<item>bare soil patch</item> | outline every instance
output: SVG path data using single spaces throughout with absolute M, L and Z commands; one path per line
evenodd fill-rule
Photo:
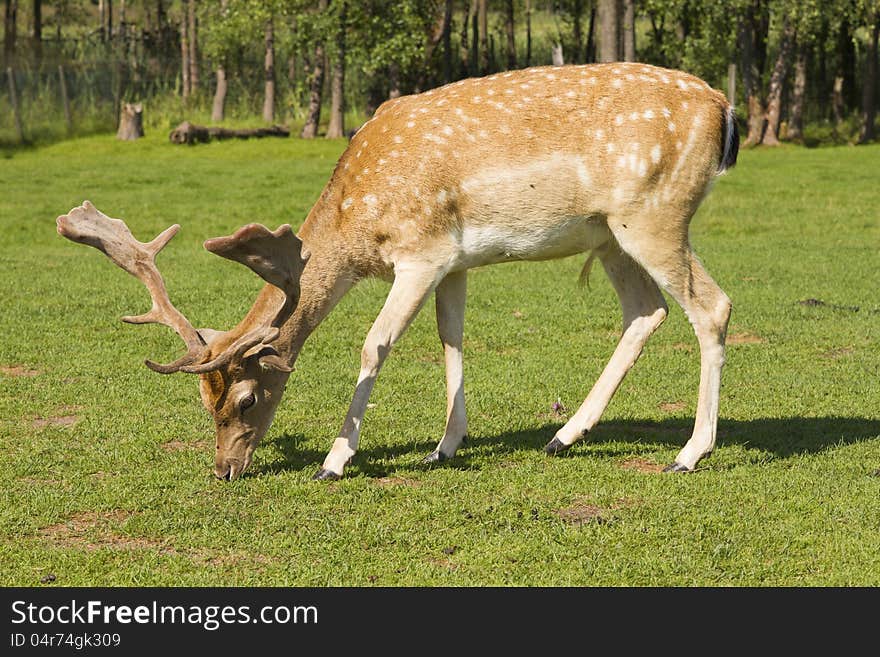
M 640 457 L 632 457 L 620 463 L 621 468 L 629 470 L 633 470 L 644 473 L 659 473 L 663 471 L 664 466 Z
M 421 485 L 421 482 L 403 477 L 391 476 L 386 477 L 381 477 L 374 480 L 375 484 L 382 487 L 398 487 L 402 486 L 409 487 L 417 487 Z
M 132 516 L 132 512 L 120 509 L 107 512 L 86 511 L 75 514 L 67 519 L 39 530 L 39 534 L 59 547 L 72 548 L 83 548 L 91 551 L 106 548 L 125 550 L 147 549 L 158 550 L 160 554 L 172 554 L 176 552 L 173 548 L 159 541 L 141 537 L 132 537 L 122 535 L 113 530 Z
M 726 344 L 736 345 L 749 344 L 761 344 L 766 342 L 763 338 L 753 333 L 747 331 L 727 335 Z
M 207 441 L 202 440 L 192 441 L 191 442 L 175 439 L 161 444 L 160 446 L 163 450 L 168 451 L 203 450 L 209 447 L 210 443 Z
M 839 347 L 841 348 L 836 348 L 825 351 L 821 354 L 822 357 L 831 360 L 837 360 L 844 357 L 848 356 L 854 353 L 854 349 L 851 347 Z
M 37 370 L 31 369 L 21 365 L 10 365 L 8 366 L 0 365 L 0 374 L 12 377 L 33 377 L 42 373 Z
M 77 422 L 78 418 L 76 415 L 63 415 L 44 418 L 39 416 L 32 421 L 32 426 L 37 429 L 42 429 L 50 426 L 65 427 L 73 426 Z
M 578 502 L 570 506 L 553 511 L 559 518 L 568 523 L 577 526 L 592 523 L 596 523 L 600 524 L 608 521 L 609 510 L 601 508 L 601 507 L 583 502 Z
M 659 408 L 664 411 L 671 412 L 683 410 L 687 408 L 687 403 L 683 401 L 678 401 L 674 402 L 664 402 L 658 405 Z

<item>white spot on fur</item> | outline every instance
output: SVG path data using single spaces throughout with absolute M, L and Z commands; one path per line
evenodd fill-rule
M 671 112 L 668 107 L 663 107 L 661 111 L 662 115 L 667 119 L 671 116 Z
M 442 128 L 442 130 L 443 134 L 448 135 L 446 136 L 452 135 L 453 131 L 451 127 L 447 125 Z
M 407 128 L 413 128 L 415 125 L 416 124 L 412 121 L 409 121 L 405 124 Z
M 649 120 L 653 119 L 655 115 L 653 111 L 649 109 L 648 109 L 642 115 L 644 119 Z
M 349 197 L 345 199 L 344 199 L 342 203 L 341 204 L 341 208 L 343 211 L 348 209 L 353 203 L 353 199 Z
M 676 126 L 674 122 L 669 122 L 667 127 L 670 132 L 675 132 L 676 130 Z
M 640 159 L 638 165 L 638 175 L 643 178 L 647 172 L 647 161 L 643 159 Z
M 686 90 L 688 87 L 688 83 L 684 80 L 679 78 L 676 81 L 677 86 L 681 89 Z
M 615 125 L 619 126 L 623 124 L 624 120 L 624 118 L 622 114 L 618 114 L 617 116 L 616 114 L 614 121 Z
M 403 138 L 401 136 L 397 135 L 396 134 L 393 138 L 394 143 L 395 143 L 399 144 L 403 142 Z
M 567 98 L 572 98 L 576 96 L 576 93 L 573 91 L 569 91 L 565 94 Z
M 618 89 L 622 86 L 622 82 L 619 78 L 615 78 L 612 82 L 612 87 Z
M 368 194 L 363 197 L 364 204 L 365 203 L 372 206 L 376 204 L 378 200 L 378 198 L 373 194 Z
M 443 205 L 447 200 L 447 193 L 445 190 L 441 190 L 437 195 L 436 199 L 438 204 Z
M 650 152 L 651 161 L 656 164 L 660 161 L 661 153 L 661 149 L 660 144 L 653 146 Z
M 598 140 L 603 140 L 605 136 L 604 130 L 600 129 L 595 130 L 595 138 Z
M 635 121 L 638 120 L 639 116 L 638 112 L 632 112 L 629 117 L 631 121 Z
M 611 142 L 609 142 L 606 147 L 607 153 L 611 153 L 615 152 L 616 148 L 615 144 Z

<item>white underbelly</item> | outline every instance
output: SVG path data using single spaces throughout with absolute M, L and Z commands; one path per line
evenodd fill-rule
M 508 261 L 525 260 L 544 260 L 564 257 L 591 250 L 606 242 L 611 236 L 603 217 L 569 217 L 550 223 L 545 215 L 542 223 L 517 222 L 516 226 L 505 222 L 493 225 L 470 226 L 463 228 L 459 236 L 456 269 L 461 269 Z

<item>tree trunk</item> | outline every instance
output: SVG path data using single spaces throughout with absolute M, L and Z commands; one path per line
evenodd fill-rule
M 198 50 L 197 11 L 197 0 L 189 0 L 188 5 L 188 32 L 190 83 L 191 92 L 194 94 L 198 93 L 200 78 Z
M 583 49 L 583 41 L 582 22 L 584 10 L 583 0 L 574 0 L 571 6 L 573 54 L 570 58 L 571 62 L 575 64 L 580 63 Z
M 442 36 L 443 44 L 443 60 L 444 82 L 448 84 L 452 79 L 452 51 L 451 36 L 452 26 L 453 0 L 445 0 L 444 21 L 444 31 Z
M 345 132 L 344 117 L 344 85 L 346 57 L 346 40 L 347 0 L 342 0 L 339 10 L 338 22 L 335 37 L 335 53 L 333 71 L 331 82 L 331 103 L 329 124 L 326 135 L 327 138 L 342 138 Z
M 598 12 L 600 25 L 599 62 L 613 62 L 618 61 L 618 41 L 619 25 L 618 4 L 617 0 L 598 0 Z
M 747 100 L 748 122 L 748 133 L 742 145 L 747 146 L 755 145 L 761 142 L 763 135 L 765 116 L 761 93 L 761 85 L 760 52 L 757 46 L 760 39 L 760 27 L 758 23 L 758 13 L 760 9 L 760 0 L 756 0 L 747 8 L 746 15 L 740 19 L 738 31 L 738 42 L 741 60 L 741 67 L 744 92 Z
M 479 73 L 479 54 L 480 50 L 479 33 L 479 0 L 471 0 L 470 14 L 471 28 L 471 43 L 469 53 L 469 67 L 468 72 L 469 76 L 477 76 Z
M 212 114 L 211 118 L 213 122 L 223 122 L 225 115 L 225 103 L 227 92 L 227 83 L 225 67 L 222 62 L 217 65 L 215 73 L 216 77 L 216 87 L 212 107 Z
M 17 33 L 17 0 L 6 0 L 5 9 L 4 36 L 4 53 L 7 64 L 11 64 L 14 58 Z
M 309 109 L 306 121 L 301 132 L 301 137 L 306 139 L 316 137 L 320 119 L 321 105 L 325 71 L 324 64 L 325 57 L 323 39 L 319 36 L 315 44 L 314 65 L 310 87 Z M 318 12 L 322 13 L 327 10 L 328 0 L 319 0 Z
M 525 63 L 526 67 L 530 67 L 532 58 L 532 37 L 531 16 L 532 12 L 531 5 L 531 0 L 525 0 L 526 28 L 526 61 Z
M 479 65 L 480 74 L 485 75 L 489 73 L 490 60 L 489 55 L 488 15 L 488 0 L 478 0 L 478 8 L 480 28 Z
M 184 6 L 180 26 L 181 67 L 181 74 L 182 86 L 181 93 L 184 100 L 188 99 L 191 91 L 190 80 L 189 46 L 188 39 L 188 22 L 187 17 L 189 0 L 183 0 Z
M 794 66 L 794 79 L 791 96 L 791 102 L 789 118 L 788 140 L 799 142 L 803 140 L 803 115 L 806 87 L 807 49 L 802 40 L 798 40 Z
M 877 109 L 876 104 L 877 77 L 878 71 L 878 36 L 880 36 L 880 12 L 875 11 L 872 17 L 873 21 L 873 27 L 866 52 L 865 77 L 863 87 L 861 126 L 859 140 L 860 144 L 868 143 L 876 138 L 875 122 Z
M 33 0 L 32 9 L 33 35 L 32 33 L 33 51 L 38 62 L 42 57 L 42 0 Z
M 389 66 L 389 90 L 388 97 L 389 99 L 398 98 L 401 94 L 399 80 L 399 66 L 396 62 L 392 62 Z
M 770 81 L 767 101 L 766 122 L 766 128 L 761 143 L 771 146 L 779 146 L 779 126 L 781 113 L 782 91 L 791 61 L 791 52 L 795 37 L 795 29 L 788 16 L 784 17 L 779 49 L 771 76 Z
M 621 25 L 622 39 L 622 47 L 623 61 L 632 62 L 636 61 L 636 38 L 635 25 L 636 13 L 635 0 L 623 0 L 623 12 Z
M 561 43 L 557 43 L 552 46 L 551 53 L 551 61 L 554 66 L 563 66 L 565 62 L 564 61 L 564 56 L 563 47 Z
M 112 41 L 113 37 L 113 7 L 112 0 L 106 0 L 107 10 L 107 23 L 106 27 L 107 39 Z
M 274 21 L 270 15 L 265 27 L 265 53 L 264 66 L 265 84 L 264 101 L 262 115 L 263 120 L 268 123 L 274 122 L 275 118 L 275 63 L 274 40 Z
M 517 66 L 517 56 L 515 42 L 515 15 L 514 0 L 506 0 L 505 5 L 506 48 L 507 54 L 507 69 L 515 69 Z
M 106 42 L 106 0 L 99 0 L 98 4 L 99 12 L 99 28 L 100 38 L 102 42 Z
M 433 85 L 431 84 L 430 79 L 434 70 L 433 62 L 434 54 L 438 46 L 443 42 L 448 30 L 448 23 L 452 16 L 447 11 L 448 0 L 444 3 L 435 5 L 436 14 L 434 22 L 430 31 L 427 36 L 424 51 L 424 64 L 420 67 L 416 85 L 417 90 L 421 90 Z
M 592 7 L 590 13 L 586 49 L 584 55 L 584 62 L 591 63 L 596 61 L 596 45 L 595 40 L 596 18 L 597 11 L 595 7 Z
M 121 108 L 119 123 L 117 134 L 117 139 L 132 141 L 144 136 L 142 113 L 144 109 L 140 103 L 135 104 L 125 103 Z
M 459 37 L 459 61 L 460 77 L 469 77 L 470 63 L 469 40 L 468 33 L 470 22 L 470 8 L 467 0 L 462 3 L 463 15 Z

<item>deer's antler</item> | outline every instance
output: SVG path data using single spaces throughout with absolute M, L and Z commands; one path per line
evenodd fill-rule
M 68 214 L 59 216 L 56 221 L 58 233 L 68 239 L 94 247 L 106 254 L 115 264 L 141 281 L 149 291 L 152 301 L 151 311 L 141 315 L 122 317 L 123 322 L 135 324 L 156 323 L 163 324 L 175 330 L 186 344 L 187 353 L 172 363 L 159 364 L 147 359 L 145 365 L 162 374 L 186 370 L 205 359 L 208 352 L 205 342 L 186 317 L 172 305 L 162 277 L 155 263 L 156 256 L 179 230 L 180 226 L 176 224 L 169 227 L 150 242 L 143 243 L 135 239 L 130 230 L 122 220 L 110 218 L 102 213 L 88 201 L 84 201 L 82 206 L 72 209 Z

